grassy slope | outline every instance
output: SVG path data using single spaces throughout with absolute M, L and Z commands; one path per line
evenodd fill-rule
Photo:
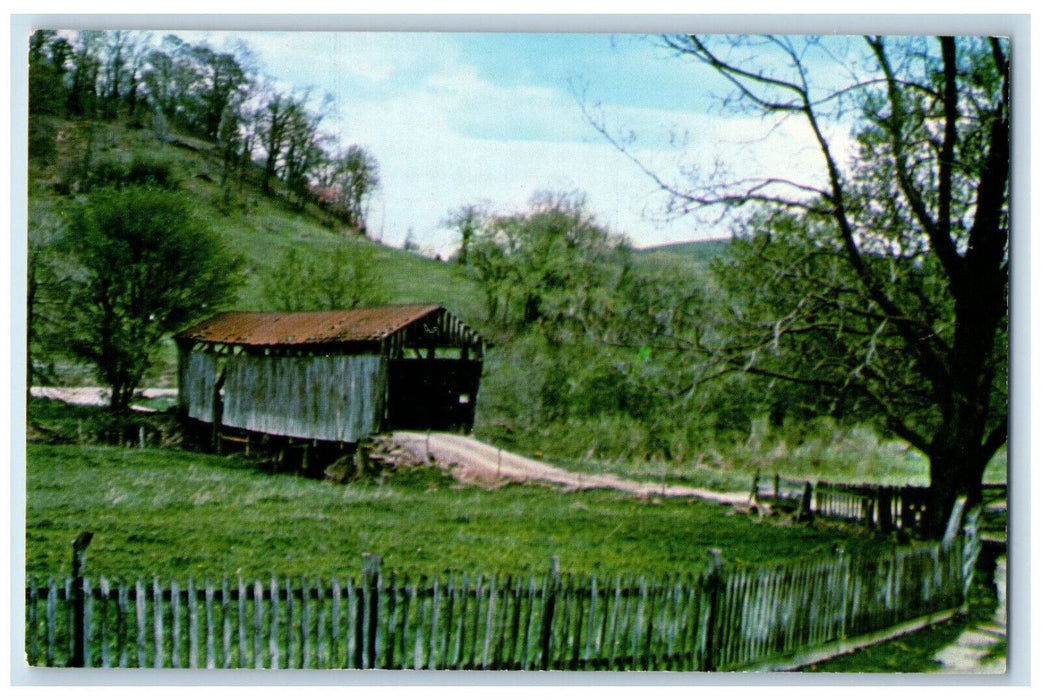
M 466 320 L 477 318 L 480 298 L 475 285 L 458 266 L 380 244 L 357 235 L 343 227 L 335 228 L 324 224 L 312 211 L 298 211 L 279 198 L 263 196 L 257 186 L 246 185 L 229 211 L 222 211 L 219 182 L 221 166 L 214 155 L 207 155 L 205 142 L 181 138 L 182 143 L 195 145 L 200 151 L 160 141 L 150 130 L 131 129 L 109 124 L 88 125 L 82 122 L 59 122 L 58 151 L 54 162 L 45 168 L 34 162 L 29 173 L 30 199 L 30 229 L 44 218 L 59 220 L 75 203 L 75 196 L 58 194 L 55 188 L 75 165 L 82 162 L 87 149 L 87 129 L 93 129 L 93 162 L 115 157 L 127 158 L 136 153 L 167 158 L 176 163 L 183 187 L 191 193 L 200 215 L 247 261 L 247 280 L 233 307 L 240 310 L 264 310 L 269 308 L 262 294 L 262 281 L 290 247 L 307 250 L 309 254 L 324 255 L 338 244 L 370 249 L 388 303 L 439 302 Z M 155 386 L 173 386 L 177 353 L 171 340 L 164 346 L 156 372 L 145 381 Z M 72 367 L 66 373 L 69 384 L 91 384 L 97 382 L 85 369 Z
M 727 561 L 773 561 L 825 552 L 840 541 L 849 551 L 880 546 L 874 539 L 833 527 L 785 527 L 779 522 L 735 514 L 724 506 L 676 499 L 658 503 L 606 491 L 569 493 L 535 486 L 512 486 L 496 491 L 460 486 L 433 469 L 419 469 L 394 475 L 379 483 L 332 484 L 286 474 L 265 474 L 245 460 L 173 450 L 29 445 L 27 481 L 27 574 L 64 576 L 69 570 L 69 541 L 82 529 L 96 533 L 89 554 L 89 569 L 96 574 L 131 577 L 155 574 L 169 576 L 243 574 L 328 574 L 358 569 L 364 551 L 382 554 L 388 567 L 423 574 L 449 569 L 472 571 L 542 571 L 551 555 L 558 555 L 564 571 L 673 573 L 700 570 L 708 547 L 722 547 Z
M 235 248 L 247 258 L 251 277 L 237 301 L 240 308 L 261 308 L 265 305 L 260 290 L 260 280 L 290 246 L 305 247 L 318 256 L 340 242 L 375 248 L 375 257 L 391 303 L 427 301 L 441 302 L 464 315 L 475 311 L 476 288 L 455 265 L 378 244 L 358 236 L 343 227 L 336 229 L 325 225 L 309 211 L 298 211 L 281 200 L 262 195 L 258 187 L 247 185 L 229 212 L 221 211 L 219 181 L 220 165 L 215 156 L 157 140 L 151 131 L 102 124 L 94 126 L 94 160 L 140 153 L 170 158 L 177 162 L 184 188 L 192 193 L 200 214 Z M 35 165 L 30 170 L 30 200 L 35 206 L 32 216 L 59 214 L 73 203 L 74 197 L 57 195 L 52 186 L 62 180 L 64 172 L 83 159 L 87 142 L 83 122 L 61 122 L 57 157 L 51 166 L 42 168 Z M 203 141 L 193 143 L 204 148 Z

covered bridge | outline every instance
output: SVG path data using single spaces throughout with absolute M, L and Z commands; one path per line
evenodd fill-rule
M 227 428 L 270 436 L 338 443 L 355 443 L 374 433 L 395 429 L 469 430 L 472 425 L 484 350 L 482 338 L 438 304 L 411 304 L 349 310 L 288 313 L 256 312 L 223 312 L 174 336 L 179 350 L 179 408 L 184 416 L 212 425 L 215 436 Z

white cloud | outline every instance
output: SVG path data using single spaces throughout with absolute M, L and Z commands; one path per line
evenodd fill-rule
M 454 243 L 450 233 L 439 226 L 449 210 L 468 203 L 488 201 L 506 210 L 520 209 L 536 190 L 582 190 L 590 208 L 603 223 L 645 245 L 727 233 L 690 220 L 657 225 L 644 214 L 654 212 L 663 200 L 651 180 L 586 124 L 562 71 L 552 79 L 543 74 L 536 85 L 510 76 L 491 75 L 463 59 L 458 35 L 349 33 L 248 33 L 245 38 L 261 57 L 268 72 L 301 88 L 309 84 L 337 96 L 338 113 L 325 123 L 347 143 L 358 143 L 373 152 L 381 167 L 383 190 L 371 213 L 370 230 L 398 245 L 412 229 L 420 245 L 447 255 Z M 777 126 L 748 117 L 721 117 L 693 111 L 641 108 L 623 104 L 627 91 L 615 89 L 616 103 L 602 105 L 612 129 L 636 132 L 639 156 L 667 179 L 678 177 L 680 163 L 709 171 L 720 158 L 729 165 L 734 176 L 777 175 L 823 183 L 823 172 L 809 132 L 796 120 Z M 235 35 L 212 34 L 208 38 L 215 45 Z M 686 142 L 678 149 L 672 138 L 686 133 Z M 627 76 L 619 75 L 617 87 L 624 87 Z

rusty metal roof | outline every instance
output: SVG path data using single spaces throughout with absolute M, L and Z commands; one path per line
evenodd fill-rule
M 409 325 L 441 309 L 439 304 L 409 304 L 335 311 L 295 312 L 229 312 L 221 313 L 180 333 L 176 337 L 180 339 L 240 345 L 259 346 L 311 345 L 317 344 L 382 340 Z

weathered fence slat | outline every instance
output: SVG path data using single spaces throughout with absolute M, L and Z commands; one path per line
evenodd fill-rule
M 221 582 L 221 600 L 222 642 L 221 667 L 227 669 L 231 667 L 231 632 L 230 609 L 230 590 L 228 578 L 224 575 Z
M 548 669 L 731 670 L 785 658 L 845 638 L 880 631 L 899 622 L 963 605 L 969 568 L 979 547 L 978 531 L 965 530 L 945 542 L 903 547 L 870 558 L 837 551 L 823 559 L 762 566 L 725 566 L 717 555 L 703 575 L 653 577 L 617 574 L 608 579 L 560 572 L 554 559 L 544 576 L 450 574 L 412 579 L 392 571 L 384 578 L 376 558 L 371 558 L 359 582 L 332 578 L 326 587 L 320 577 L 285 578 L 247 584 L 240 578 L 233 589 L 225 576 L 218 589 L 207 579 L 199 586 L 189 577 L 183 590 L 179 581 L 123 584 L 99 577 L 94 588 L 84 576 L 61 585 L 50 578 L 46 589 L 32 577 L 26 587 L 26 654 L 31 664 L 66 665 L 74 654 L 68 639 L 78 627 L 83 630 L 83 666 L 310 668 Z M 880 520 L 881 499 L 845 501 Z
M 198 668 L 198 645 L 199 641 L 198 626 L 197 601 L 195 586 L 193 580 L 190 576 L 187 582 L 189 638 L 188 663 L 188 667 L 194 669 Z
M 138 668 L 145 668 L 147 664 L 146 647 L 146 611 L 145 588 L 142 580 L 138 579 L 134 585 L 135 598 L 134 602 L 136 629 L 136 664 Z
M 279 625 L 280 603 L 279 586 L 276 577 L 272 575 L 269 582 L 270 599 L 267 631 L 268 645 L 268 668 L 275 669 L 280 668 L 279 641 Z

